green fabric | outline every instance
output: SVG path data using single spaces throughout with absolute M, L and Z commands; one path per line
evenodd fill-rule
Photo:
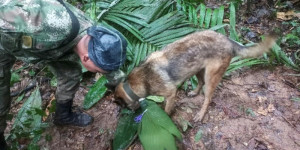
M 75 94 L 78 89 L 80 82 L 81 74 L 82 74 L 81 70 L 81 66 L 79 62 L 65 61 L 54 61 L 48 63 L 50 69 L 52 73 L 56 76 L 57 80 L 56 99 L 57 101 L 61 103 L 65 103 L 67 101 L 72 100 Z
M 11 100 L 10 95 L 10 82 L 11 74 L 10 70 L 15 60 L 15 57 L 11 55 L 7 54 L 0 54 L 0 132 L 4 132 L 4 131 L 6 127 L 6 116 L 10 109 Z
M 5 51 L 14 55 L 20 59 L 29 62 L 36 62 L 42 60 L 57 60 L 63 56 L 73 47 L 74 47 L 86 32 L 87 28 L 93 25 L 94 23 L 91 19 L 83 14 L 80 10 L 65 2 L 66 6 L 72 11 L 79 20 L 80 26 L 79 35 L 71 42 L 64 47 L 60 47 L 62 43 L 70 33 L 72 23 L 69 15 L 65 7 L 56 0 L 11 0 L 0 3 L 0 32 L 1 36 L 0 43 L 3 47 L 0 51 Z M 32 38 L 31 46 L 28 47 L 24 41 L 24 36 L 28 36 Z

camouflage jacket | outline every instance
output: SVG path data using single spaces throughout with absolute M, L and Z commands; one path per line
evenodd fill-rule
M 69 14 L 64 6 L 56 0 L 0 0 L 0 53 L 10 53 L 22 60 L 29 62 L 36 62 L 42 60 L 47 60 L 51 61 L 56 60 L 67 59 L 77 57 L 72 50 L 72 49 L 86 33 L 86 29 L 94 24 L 92 20 L 86 16 L 78 9 L 66 2 L 63 3 L 72 11 L 79 21 L 80 27 L 77 37 L 72 41 L 62 47 L 61 46 L 63 41 L 69 36 L 72 26 L 72 22 Z

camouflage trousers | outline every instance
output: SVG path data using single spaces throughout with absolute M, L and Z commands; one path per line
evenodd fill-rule
M 81 66 L 79 62 L 71 61 L 54 61 L 47 63 L 50 68 L 51 72 L 55 75 L 57 79 L 56 100 L 60 103 L 64 103 L 68 101 L 73 99 L 76 92 L 79 86 L 82 72 L 81 70 Z M 10 83 L 11 73 L 10 71 L 16 59 L 13 55 L 0 53 L 0 132 L 4 131 L 6 127 L 6 117 L 10 109 L 11 102 L 10 91 Z

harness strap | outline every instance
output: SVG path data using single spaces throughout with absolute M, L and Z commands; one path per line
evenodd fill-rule
M 135 94 L 132 90 L 128 82 L 126 80 L 123 84 L 123 88 L 124 90 L 133 101 L 139 101 L 140 97 Z

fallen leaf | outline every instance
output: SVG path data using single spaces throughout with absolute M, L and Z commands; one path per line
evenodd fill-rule
M 267 109 L 263 109 L 263 107 L 259 107 L 257 111 L 257 113 L 265 116 L 268 114 L 268 110 Z
M 188 107 L 187 106 L 186 112 L 189 113 L 193 113 L 192 109 Z
M 225 23 L 229 23 L 231 21 L 228 19 L 224 19 L 223 22 Z
M 269 104 L 267 110 L 268 108 L 268 112 L 270 112 L 270 113 L 274 111 L 275 109 L 274 105 L 273 104 Z
M 52 101 L 56 100 L 55 99 L 55 94 L 51 94 L 51 99 L 48 105 L 47 106 L 46 111 L 45 109 L 46 116 L 43 116 L 42 120 L 45 121 L 46 121 L 49 115 L 50 115 L 50 111 L 49 111 L 52 106 Z
M 258 99 L 260 103 L 262 103 L 267 100 L 267 97 L 262 96 L 258 96 Z
M 296 16 L 294 12 L 295 11 L 288 11 L 286 12 L 277 12 L 277 19 L 283 20 L 287 21 L 285 20 L 290 20 L 295 16 Z
M 258 92 L 258 90 L 256 89 L 251 89 L 251 92 L 254 93 Z

